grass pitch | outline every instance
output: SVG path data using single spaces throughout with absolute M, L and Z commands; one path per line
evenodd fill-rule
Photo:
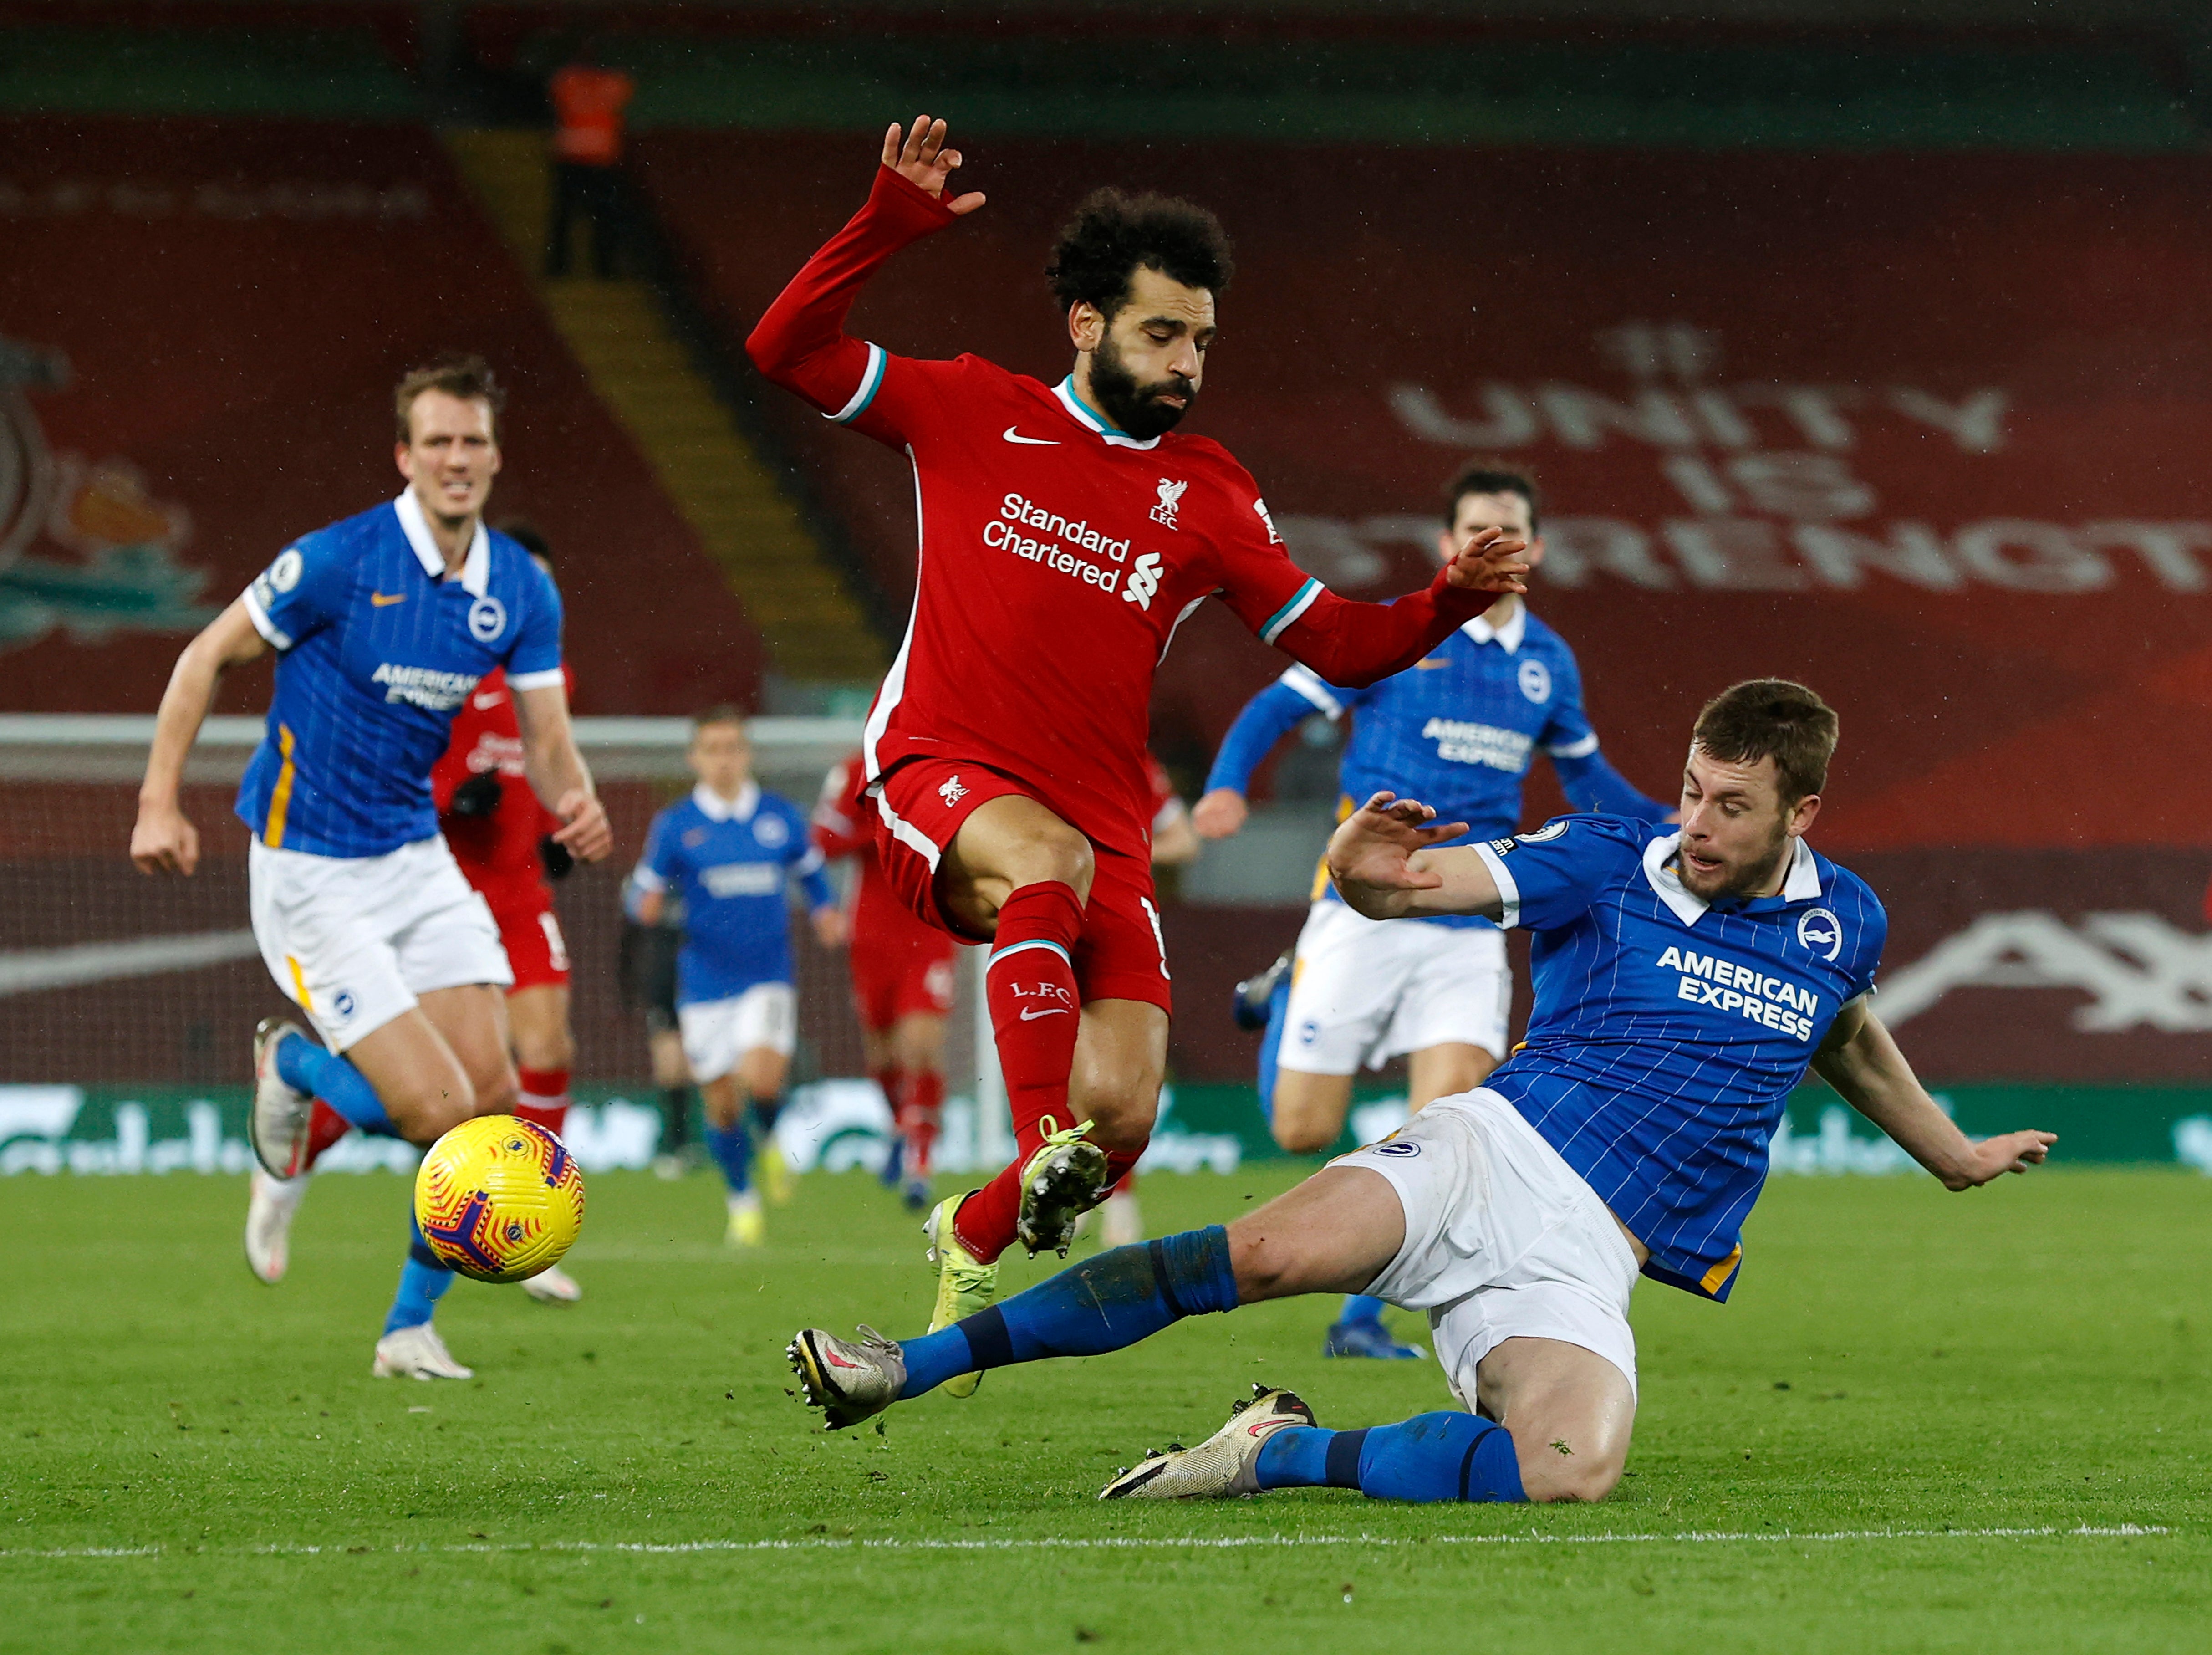
M 291 1279 L 273 1291 L 250 1279 L 239 1252 L 243 1179 L 13 1177 L 0 1184 L 0 1236 L 10 1269 L 0 1309 L 0 1651 L 569 1652 L 732 1650 L 1376 1650 L 2203 1651 L 2212 1640 L 2212 1183 L 2188 1173 L 2051 1171 L 1959 1197 L 1923 1179 L 1779 1180 L 1755 1214 L 1736 1302 L 1719 1308 L 1647 1283 L 1636 1304 L 1644 1407 L 1625 1485 L 1599 1507 L 1389 1506 L 1328 1490 L 1206 1506 L 1099 1506 L 1097 1487 L 1146 1445 L 1204 1435 L 1255 1378 L 1295 1387 L 1330 1425 L 1375 1424 L 1448 1403 L 1433 1365 L 1324 1362 L 1316 1353 L 1329 1305 L 1309 1299 L 1195 1320 L 1120 1355 L 994 1373 L 971 1402 L 935 1397 L 894 1410 L 885 1430 L 822 1435 L 789 1394 L 781 1348 L 801 1321 L 917 1331 L 930 1287 L 915 1224 L 862 1175 L 808 1177 L 758 1253 L 725 1254 L 714 1185 L 599 1176 L 573 1267 L 589 1296 L 572 1309 L 461 1282 L 439 1323 L 477 1381 L 440 1385 L 370 1379 L 368 1361 L 400 1256 L 405 1185 L 384 1175 L 323 1179 L 299 1223 Z M 1154 1233 L 1231 1216 L 1291 1181 L 1285 1168 L 1154 1179 L 1142 1192 Z

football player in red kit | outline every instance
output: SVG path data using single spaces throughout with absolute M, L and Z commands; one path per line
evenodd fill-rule
M 441 829 L 463 873 L 489 907 L 514 976 L 506 1004 L 521 1093 L 514 1114 L 562 1135 L 565 1130 L 574 1045 L 569 1021 L 569 961 L 549 879 L 565 876 L 572 863 L 550 837 L 557 820 L 538 802 L 524 774 L 520 727 L 503 675 L 496 671 L 477 685 L 454 720 L 450 744 L 430 777 Z M 534 1299 L 570 1303 L 581 1296 L 575 1281 L 556 1266 L 522 1283 Z M 507 529 L 550 574 L 550 553 L 542 536 L 522 524 Z
M 957 941 L 946 930 L 921 922 L 890 886 L 875 847 L 875 809 L 866 801 L 866 776 L 861 755 L 855 753 L 828 771 L 812 820 L 813 842 L 827 859 L 858 858 L 859 877 L 852 906 L 848 958 L 854 1001 L 862 1031 L 865 1060 L 892 1110 L 897 1135 L 885 1181 L 901 1183 L 908 1205 L 918 1211 L 927 1205 L 932 1153 L 940 1128 L 945 1086 L 943 1053 L 948 1019 L 954 1007 Z
M 1152 676 L 1181 620 L 1211 595 L 1221 598 L 1247 626 L 1334 683 L 1364 685 L 1407 667 L 1501 593 L 1522 589 L 1521 543 L 1498 532 L 1480 537 L 1425 589 L 1384 605 L 1343 600 L 1290 563 L 1251 477 L 1218 443 L 1174 430 L 1200 393 L 1231 255 L 1218 221 L 1188 202 L 1103 190 L 1082 203 L 1054 252 L 1048 276 L 1065 314 L 1074 370 L 1054 387 L 970 355 L 939 362 L 900 357 L 843 332 L 860 286 L 890 254 L 982 206 L 983 197 L 947 189 L 961 160 L 938 120 L 888 131 L 867 203 L 786 287 L 747 341 L 754 364 L 832 418 L 908 454 L 915 473 L 921 547 L 909 629 L 865 725 L 863 761 L 886 879 L 915 914 L 955 935 L 991 944 L 984 984 L 1017 1135 L 1017 1159 L 982 1190 L 939 1203 L 927 1226 L 939 1278 L 934 1326 L 979 1311 L 995 1297 L 996 1258 L 1009 1244 L 1065 1251 L 1078 1219 L 1137 1160 L 1147 1141 L 1164 1071 L 1170 987 L 1148 864 L 1147 724 Z

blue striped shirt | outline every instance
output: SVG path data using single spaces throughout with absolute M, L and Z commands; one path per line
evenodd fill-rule
M 1787 1101 L 1843 1005 L 1870 990 L 1887 932 L 1885 910 L 1866 883 L 1798 841 L 1783 891 L 1778 897 L 1706 904 L 1682 887 L 1670 866 L 1680 831 L 1619 817 L 1565 816 L 1530 834 L 1478 846 L 1505 901 L 1501 924 L 1530 930 L 1534 1005 L 1525 1042 L 1485 1083 L 1510 1099 L 1650 1251 L 1646 1275 L 1719 1300 L 1729 1296 L 1741 1256 L 1740 1228 L 1764 1184 L 1771 1141 Z
M 660 811 L 649 829 L 646 851 L 632 876 L 640 889 L 680 895 L 684 912 L 684 940 L 678 957 L 679 1006 L 731 999 L 761 983 L 790 983 L 794 974 L 790 932 L 789 882 L 796 877 L 815 910 L 834 904 L 836 895 L 823 872 L 824 859 L 811 840 L 807 819 L 794 804 L 748 781 L 736 800 L 725 800 L 701 784 L 689 797 Z
M 236 812 L 270 847 L 336 858 L 377 856 L 438 833 L 429 772 L 447 745 L 453 717 L 481 678 L 502 666 L 514 691 L 562 685 L 560 601 L 551 582 L 516 542 L 479 526 L 459 578 L 451 580 L 412 490 L 395 500 L 306 536 L 282 552 L 243 594 L 255 628 L 278 653 L 265 736 L 250 761 L 236 800 Z
M 1497 628 L 1480 616 L 1449 635 L 1414 666 L 1359 690 L 1330 685 L 1304 666 L 1294 666 L 1244 709 L 1224 740 L 1206 787 L 1245 791 L 1252 771 L 1276 740 L 1299 719 L 1317 710 L 1334 722 L 1351 712 L 1353 724 L 1340 764 L 1340 820 L 1378 789 L 1431 805 L 1443 821 L 1466 820 L 1470 831 L 1457 844 L 1512 834 L 1522 816 L 1523 782 L 1539 750 L 1551 758 L 1574 805 L 1660 818 L 1670 808 L 1638 794 L 1606 764 L 1583 705 L 1580 672 L 1571 648 L 1522 603 Z M 1459 928 L 1487 928 L 1480 916 L 1452 916 L 1424 922 Z M 1339 900 L 1324 872 L 1317 870 L 1313 893 L 1316 900 Z

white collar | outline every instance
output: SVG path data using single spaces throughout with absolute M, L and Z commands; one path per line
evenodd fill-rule
M 1681 836 L 1679 831 L 1652 841 L 1643 854 L 1643 865 L 1648 881 L 1663 903 L 1686 925 L 1693 925 L 1708 910 L 1708 904 L 1687 890 L 1668 863 L 1676 853 Z M 1808 843 L 1801 837 L 1796 840 L 1791 866 L 1781 893 L 1785 902 L 1800 902 L 1817 898 L 1822 891 L 1814 857 Z
M 434 581 L 443 581 L 447 573 L 445 555 L 437 545 L 418 497 L 410 486 L 394 501 L 394 508 L 404 532 L 427 575 Z M 461 586 L 474 598 L 487 594 L 490 569 L 490 548 L 488 532 L 479 517 L 461 575 Z
M 1510 618 L 1503 627 L 1493 627 L 1486 613 L 1474 617 L 1459 629 L 1477 644 L 1498 643 L 1510 654 L 1516 653 L 1524 639 L 1528 617 L 1527 602 L 1523 599 L 1514 605 Z
M 750 821 L 759 802 L 761 791 L 756 780 L 748 779 L 735 800 L 726 800 L 702 782 L 696 786 L 691 797 L 694 803 L 710 820 L 719 823 L 735 820 L 741 823 Z
M 1071 417 L 1098 435 L 1109 446 L 1148 451 L 1157 447 L 1159 438 L 1139 441 L 1109 425 L 1102 416 L 1091 410 L 1074 394 L 1072 374 L 1054 387 L 1054 393 Z

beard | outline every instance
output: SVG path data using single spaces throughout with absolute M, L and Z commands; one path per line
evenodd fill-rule
M 1678 855 L 1676 861 L 1677 876 L 1685 889 L 1707 904 L 1725 900 L 1747 900 L 1760 894 L 1772 883 L 1784 857 L 1791 853 L 1791 840 L 1778 823 L 1768 845 L 1756 855 L 1739 864 L 1726 864 L 1707 882 Z
M 1103 411 L 1117 429 L 1139 441 L 1148 441 L 1171 430 L 1194 404 L 1198 389 L 1191 381 L 1174 374 L 1162 380 L 1140 385 L 1110 338 L 1103 338 L 1092 354 L 1090 389 Z M 1177 395 L 1185 399 L 1180 407 L 1158 401 L 1158 397 Z

